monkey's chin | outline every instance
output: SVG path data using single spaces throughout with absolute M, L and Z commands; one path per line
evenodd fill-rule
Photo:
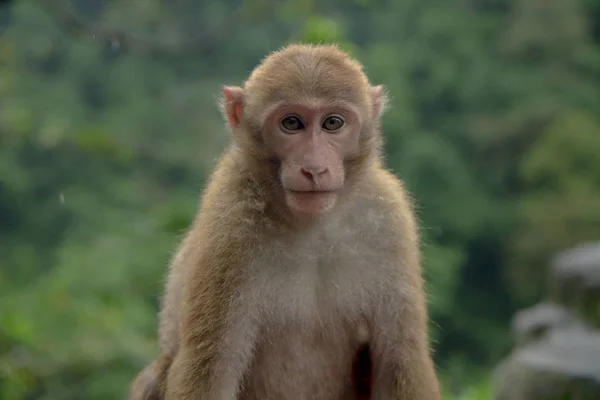
M 331 210 L 337 202 L 337 193 L 333 191 L 319 191 L 321 192 L 314 191 L 312 192 L 308 191 L 304 192 L 300 191 L 286 191 L 285 196 L 287 205 L 293 212 L 306 215 L 317 215 L 325 213 Z

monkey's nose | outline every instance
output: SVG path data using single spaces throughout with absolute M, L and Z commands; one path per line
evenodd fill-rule
M 328 171 L 327 167 L 319 166 L 316 167 L 302 167 L 301 170 L 302 174 L 307 178 L 313 181 L 316 181 L 319 177 L 321 175 Z

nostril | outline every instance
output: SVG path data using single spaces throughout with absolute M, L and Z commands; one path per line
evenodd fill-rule
M 312 173 L 308 170 L 304 168 L 301 168 L 301 173 L 307 178 L 312 180 L 314 178 Z
M 324 167 L 302 167 L 301 170 L 302 174 L 307 178 L 313 180 L 317 178 L 320 175 L 326 172 L 328 168 Z

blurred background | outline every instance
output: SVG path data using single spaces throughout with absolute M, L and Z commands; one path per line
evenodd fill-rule
M 404 179 L 419 205 L 431 314 L 432 341 L 446 399 L 600 399 L 600 261 L 600 185 L 600 0 L 203 0 L 1 0 L 0 5 L 0 400 L 95 400 L 124 399 L 132 377 L 156 355 L 156 315 L 169 258 L 195 212 L 200 190 L 229 138 L 215 102 L 223 84 L 239 85 L 266 54 L 290 42 L 338 42 L 363 63 L 373 84 L 385 84 L 391 95 L 391 110 L 383 117 L 388 165 Z

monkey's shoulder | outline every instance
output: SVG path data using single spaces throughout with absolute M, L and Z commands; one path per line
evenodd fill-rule
M 407 194 L 401 181 L 388 171 L 380 170 L 368 181 L 368 185 L 362 190 L 358 191 L 355 198 L 346 209 L 342 217 L 328 228 L 329 235 L 328 239 L 337 247 L 342 247 L 347 254 L 356 253 L 357 257 L 365 257 L 387 255 L 391 258 L 401 256 L 408 250 L 417 252 L 418 240 L 418 233 L 416 221 L 412 209 L 411 200 Z M 350 245 L 354 250 L 349 251 Z
M 365 228 L 372 228 L 373 223 L 379 227 L 386 226 L 401 229 L 410 228 L 407 224 L 413 217 L 413 202 L 402 181 L 391 172 L 383 168 L 375 168 L 357 192 L 356 198 L 351 204 L 350 212 L 359 220 L 361 226 Z

